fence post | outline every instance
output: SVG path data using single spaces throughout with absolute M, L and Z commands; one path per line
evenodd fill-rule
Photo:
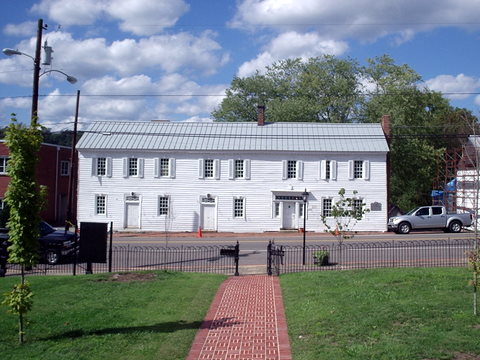
M 272 274 L 272 267 L 271 260 L 272 262 L 271 255 L 272 241 L 270 240 L 268 245 L 267 248 L 267 273 L 270 277 Z
M 109 253 L 109 257 L 108 272 L 111 273 L 112 271 L 112 262 L 113 244 L 113 222 L 111 222 L 110 225 L 110 236 Z
M 235 276 L 239 276 L 239 243 L 237 239 L 237 242 L 235 246 Z

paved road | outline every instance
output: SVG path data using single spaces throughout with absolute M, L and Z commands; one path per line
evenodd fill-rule
M 220 234 L 216 233 L 210 234 L 205 234 L 201 238 L 188 234 L 137 234 L 115 233 L 113 240 L 113 244 L 122 246 L 175 247 L 188 247 L 218 245 L 234 245 L 238 240 L 240 247 L 240 264 L 245 267 L 265 266 L 267 262 L 267 245 L 272 239 L 277 245 L 294 246 L 303 247 L 303 233 L 278 233 L 256 234 Z M 436 240 L 461 239 L 474 239 L 475 233 L 465 232 L 454 234 L 446 234 L 442 232 L 418 232 L 407 235 L 398 235 L 393 233 L 371 234 L 366 234 L 358 235 L 351 239 L 344 242 L 348 244 L 382 242 L 415 241 L 421 240 L 426 241 Z M 316 233 L 307 233 L 305 237 L 306 241 L 306 245 L 329 245 L 336 244 L 337 240 L 332 236 L 328 234 Z M 433 251 L 429 256 L 436 257 Z M 383 256 L 388 259 L 388 253 Z

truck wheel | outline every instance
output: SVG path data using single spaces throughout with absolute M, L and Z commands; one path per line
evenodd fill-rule
M 410 224 L 406 222 L 403 222 L 399 224 L 398 229 L 398 233 L 403 234 L 408 234 L 411 230 L 411 226 Z
M 461 231 L 462 227 L 462 224 L 458 221 L 452 221 L 449 226 L 449 231 L 453 233 L 457 233 Z
M 59 262 L 60 256 L 58 252 L 54 250 L 47 250 L 45 253 L 45 258 L 46 262 L 50 265 L 55 265 Z

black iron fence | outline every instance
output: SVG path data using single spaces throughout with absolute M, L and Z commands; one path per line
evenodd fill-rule
M 39 264 L 27 272 L 28 275 L 61 274 L 72 274 L 112 272 L 122 272 L 148 270 L 165 270 L 187 272 L 218 273 L 232 275 L 238 275 L 239 244 L 230 246 L 162 247 L 138 246 L 113 246 L 106 263 L 75 263 L 74 258 L 70 258 L 65 263 L 53 265 Z M 7 274 L 12 275 L 20 274 L 20 266 L 10 263 L 7 267 Z
M 409 241 L 365 242 L 324 245 L 296 246 L 280 246 L 273 243 L 269 244 L 267 252 L 267 272 L 271 275 L 296 272 L 375 268 L 424 267 L 459 267 L 467 265 L 466 251 L 473 249 L 475 240 L 471 239 L 452 239 L 447 240 Z

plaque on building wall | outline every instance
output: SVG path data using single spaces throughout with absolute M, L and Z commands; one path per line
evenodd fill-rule
M 382 204 L 378 202 L 373 202 L 375 203 L 371 203 L 370 207 L 371 211 L 382 211 Z

